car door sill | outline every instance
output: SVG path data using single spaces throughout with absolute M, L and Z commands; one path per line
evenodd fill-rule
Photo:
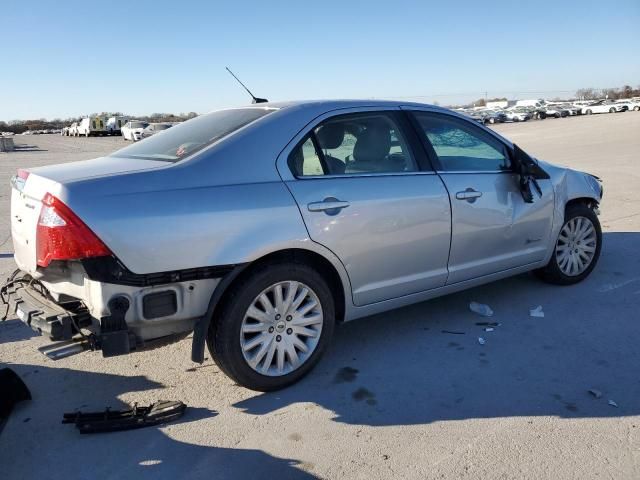
M 348 321 L 376 314 L 428 300 L 505 278 L 527 272 L 544 266 L 545 262 L 541 261 L 497 272 L 487 275 L 450 284 L 432 289 L 363 306 L 348 306 L 344 321 Z

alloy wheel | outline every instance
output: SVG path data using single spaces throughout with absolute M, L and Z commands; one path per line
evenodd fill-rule
M 240 331 L 240 342 L 243 356 L 248 365 L 255 371 L 265 376 L 281 376 L 291 373 L 302 365 L 311 357 L 317 346 L 321 336 L 323 323 L 323 312 L 319 298 L 311 288 L 301 282 L 285 281 L 271 285 L 260 293 L 251 303 L 245 314 Z
M 559 235 L 555 252 L 557 265 L 563 273 L 568 276 L 577 276 L 583 273 L 589 266 L 592 262 L 596 252 L 597 242 L 597 236 L 595 228 L 590 219 L 581 216 L 577 216 L 569 220 L 563 227 Z

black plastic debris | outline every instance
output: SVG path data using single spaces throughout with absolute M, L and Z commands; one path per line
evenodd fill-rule
M 64 413 L 62 424 L 75 424 L 81 434 L 110 432 L 141 428 L 169 422 L 174 420 L 183 415 L 187 407 L 182 401 L 159 401 L 147 407 L 139 407 L 136 402 L 132 408 L 123 410 L 112 410 L 108 408 L 102 412 L 85 413 L 81 412 Z
M 497 327 L 501 326 L 501 323 L 499 322 L 476 322 L 475 325 L 478 326 L 493 327 Z
M 589 388 L 588 392 L 597 399 L 601 398 L 602 396 L 602 392 L 596 389 L 592 389 L 594 388 L 590 389 Z
M 460 331 L 442 330 L 442 333 L 451 334 L 459 335 L 463 335 L 467 333 L 466 332 Z
M 31 400 L 31 393 L 26 385 L 14 371 L 8 368 L 2 368 L 0 371 L 0 420 L 8 417 L 16 403 L 27 400 Z

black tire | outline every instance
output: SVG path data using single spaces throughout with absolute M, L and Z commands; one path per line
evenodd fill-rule
M 592 110 L 589 109 L 585 111 L 586 115 L 590 115 L 592 114 Z
M 633 111 L 639 111 L 640 109 L 640 107 L 639 106 L 635 106 L 634 108 L 633 106 Z
M 616 113 L 616 109 L 613 107 L 612 106 L 609 110 L 610 113 Z
M 586 278 L 596 266 L 600 255 L 602 243 L 602 233 L 600 224 L 598 218 L 593 209 L 583 203 L 570 205 L 566 210 L 563 227 L 572 219 L 578 217 L 584 217 L 590 220 L 594 227 L 596 232 L 596 240 L 595 253 L 591 262 L 584 272 L 578 275 L 572 276 L 566 275 L 560 268 L 557 262 L 555 243 L 554 244 L 554 252 L 548 264 L 544 267 L 533 272 L 540 278 L 546 282 L 559 285 L 571 285 L 580 282 Z
M 323 277 L 313 269 L 305 264 L 289 262 L 260 265 L 243 276 L 225 293 L 225 299 L 211 323 L 207 338 L 207 345 L 214 361 L 222 371 L 238 384 L 250 389 L 260 391 L 272 391 L 282 389 L 300 380 L 315 366 L 330 342 L 335 326 L 335 304 L 331 291 Z M 241 328 L 245 313 L 253 301 L 263 290 L 276 283 L 289 280 L 302 282 L 315 292 L 321 304 L 323 315 L 323 323 L 319 341 L 310 357 L 297 369 L 285 375 L 279 376 L 268 376 L 260 374 L 248 365 L 244 358 L 240 342 Z

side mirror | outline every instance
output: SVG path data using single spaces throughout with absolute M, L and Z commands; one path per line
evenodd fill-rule
M 525 203 L 533 203 L 534 199 L 533 190 L 537 192 L 539 196 L 542 196 L 542 191 L 537 181 L 540 179 L 549 179 L 550 177 L 539 165 L 536 161 L 519 147 L 514 144 L 514 148 L 512 154 L 512 159 L 514 170 L 519 176 L 519 187 Z

